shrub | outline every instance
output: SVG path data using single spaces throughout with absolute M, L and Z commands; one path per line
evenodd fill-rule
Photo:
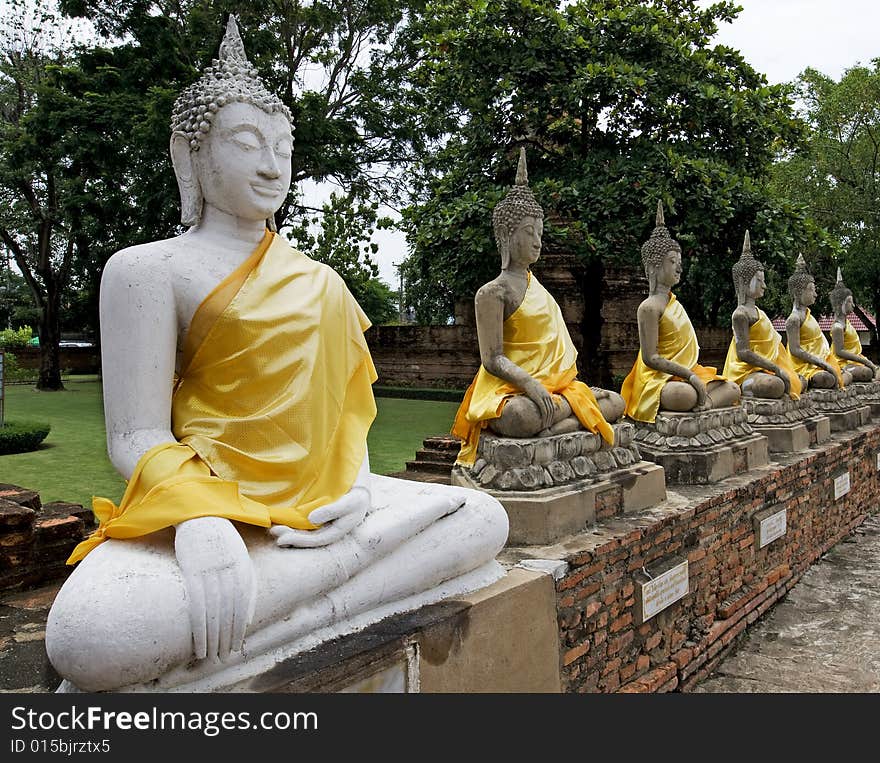
M 31 327 L 27 326 L 19 329 L 8 329 L 0 330 L 0 351 L 7 351 L 27 348 L 30 344 L 33 334 Z
M 36 381 L 38 377 L 38 369 L 21 367 L 18 363 L 16 356 L 9 352 L 5 352 L 4 357 L 4 374 L 7 383 L 24 382 Z
M 51 426 L 47 423 L 40 423 L 28 421 L 7 421 L 4 426 L 0 426 L 0 455 L 33 451 L 39 446 L 49 433 Z

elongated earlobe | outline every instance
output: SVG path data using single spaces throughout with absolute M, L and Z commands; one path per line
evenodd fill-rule
M 203 204 L 203 197 L 200 185 L 194 169 L 192 152 L 189 141 L 184 133 L 177 131 L 171 136 L 170 151 L 181 200 L 181 222 L 184 226 L 191 227 L 196 225 L 200 222 Z

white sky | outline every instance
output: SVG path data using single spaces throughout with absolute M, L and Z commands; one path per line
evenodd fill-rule
M 771 84 L 794 80 L 808 65 L 838 80 L 845 70 L 859 63 L 869 66 L 872 58 L 880 56 L 880 0 L 737 0 L 743 10 L 732 24 L 722 24 L 715 41 L 737 48 L 755 69 L 765 74 Z M 404 235 L 382 231 L 374 238 L 381 248 L 375 257 L 383 280 L 397 289 L 397 275 L 394 266 L 407 255 Z

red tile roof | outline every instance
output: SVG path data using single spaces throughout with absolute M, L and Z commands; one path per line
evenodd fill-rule
M 847 318 L 856 331 L 870 331 L 872 327 L 866 326 L 856 313 L 852 312 L 847 315 Z M 834 316 L 821 315 L 817 320 L 822 331 L 829 331 L 834 320 Z M 786 318 L 782 317 L 776 317 L 771 320 L 773 326 L 777 331 L 784 332 L 785 326 Z M 876 325 L 876 321 L 874 315 L 867 311 L 863 311 L 870 321 Z

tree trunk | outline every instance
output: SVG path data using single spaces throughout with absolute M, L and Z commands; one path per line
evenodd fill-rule
M 39 324 L 40 354 L 40 370 L 36 388 L 43 391 L 60 391 L 64 389 L 61 377 L 59 344 L 60 340 L 60 313 L 59 309 L 60 295 L 56 289 L 52 289 L 47 296 Z

